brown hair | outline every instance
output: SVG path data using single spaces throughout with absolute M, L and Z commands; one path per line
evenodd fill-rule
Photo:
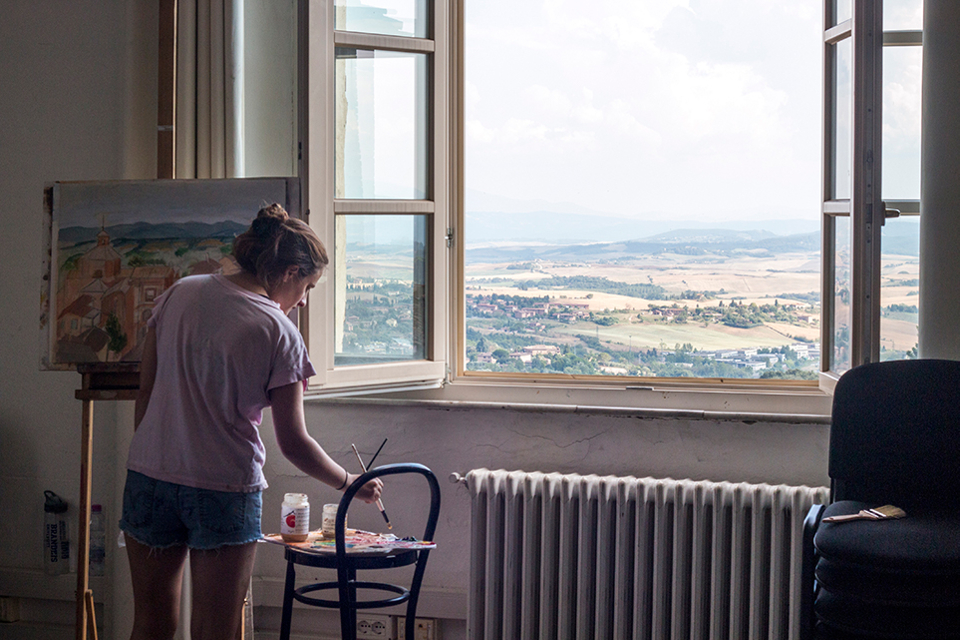
M 300 278 L 311 276 L 324 269 L 329 262 L 326 250 L 314 231 L 303 221 L 290 217 L 281 205 L 275 203 L 261 209 L 248 230 L 234 239 L 232 254 L 242 269 L 254 275 L 269 292 L 280 283 L 290 265 L 298 266 Z

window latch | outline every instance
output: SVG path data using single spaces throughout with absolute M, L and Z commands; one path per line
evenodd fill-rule
M 446 246 L 449 248 L 453 246 L 453 242 L 454 232 L 453 228 L 449 227 L 446 230 L 445 236 Z
M 901 211 L 899 209 L 891 208 L 887 208 L 885 203 L 881 202 L 880 207 L 883 212 L 883 216 L 881 224 L 884 224 L 887 219 L 897 218 L 901 215 Z

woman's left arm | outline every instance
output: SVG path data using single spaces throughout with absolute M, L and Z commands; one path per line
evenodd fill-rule
M 303 407 L 303 383 L 299 381 L 270 390 L 269 397 L 271 402 L 275 434 L 281 453 L 301 471 L 334 488 L 343 489 L 357 478 L 359 474 L 348 474 L 344 468 L 333 460 L 307 431 Z M 369 503 L 375 501 L 379 496 L 383 485 L 379 478 L 366 483 L 357 494 L 357 498 Z

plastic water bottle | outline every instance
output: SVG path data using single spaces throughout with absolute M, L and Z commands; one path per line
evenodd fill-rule
M 91 507 L 90 534 L 89 563 L 89 575 L 94 576 L 103 576 L 105 573 L 105 521 L 102 506 L 94 503 Z
M 45 491 L 44 516 L 44 568 L 46 573 L 50 575 L 66 574 L 69 570 L 70 560 L 68 526 L 66 513 L 68 506 L 66 502 L 52 491 Z

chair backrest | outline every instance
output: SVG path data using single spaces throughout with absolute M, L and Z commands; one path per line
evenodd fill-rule
M 439 514 L 440 504 L 440 490 L 438 481 L 432 471 L 425 466 L 417 463 L 399 463 L 384 465 L 367 471 L 355 480 L 345 491 L 339 504 L 336 522 L 336 539 L 338 543 L 338 553 L 342 544 L 346 527 L 346 516 L 349 506 L 358 490 L 369 481 L 375 478 L 401 474 L 418 474 L 424 476 L 429 486 L 431 503 L 424 534 L 422 540 L 432 541 L 435 532 Z
M 833 482 L 833 500 L 853 500 L 896 505 L 908 510 L 912 508 L 933 508 L 954 509 L 960 506 L 960 361 L 924 359 L 875 363 L 855 367 L 844 374 L 837 383 L 834 394 L 829 456 L 829 474 Z

